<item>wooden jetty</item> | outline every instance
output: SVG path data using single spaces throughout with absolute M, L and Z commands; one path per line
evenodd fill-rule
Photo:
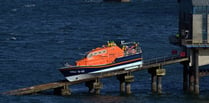
M 117 77 L 120 82 L 120 90 L 121 92 L 125 92 L 127 94 L 131 94 L 131 82 L 135 81 L 134 80 L 134 76 L 130 73 L 135 72 L 142 70 L 148 70 L 152 75 L 152 91 L 161 93 L 161 87 L 162 89 L 161 82 L 161 75 L 162 77 L 165 73 L 165 69 L 160 68 L 165 65 L 187 61 L 188 61 L 188 58 L 184 57 L 176 56 L 172 56 L 168 57 L 161 57 L 144 61 L 144 66 L 141 68 L 134 69 L 130 70 L 121 70 L 110 72 L 102 73 L 97 76 L 93 78 L 83 80 L 79 80 L 74 82 L 69 82 L 66 80 L 62 80 L 55 82 L 38 85 L 24 88 L 19 89 L 6 92 L 2 93 L 8 95 L 23 95 L 32 94 L 47 90 L 52 89 L 54 89 L 54 93 L 58 95 L 70 95 L 71 93 L 68 86 L 81 83 L 85 83 L 88 88 L 89 88 L 89 92 L 97 94 L 99 94 L 103 84 L 99 81 L 99 79 L 113 76 L 117 76 Z M 157 83 L 158 85 L 158 89 L 157 89 L 156 81 L 160 81 Z M 162 73 L 156 73 L 160 71 Z M 153 79 L 157 77 L 159 79 Z

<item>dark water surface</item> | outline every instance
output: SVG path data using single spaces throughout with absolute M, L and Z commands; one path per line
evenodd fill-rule
M 100 0 L 17 0 L 2 0 L 0 4 L 0 74 L 0 92 L 4 92 L 10 90 L 64 79 L 63 75 L 57 70 L 60 67 L 66 62 L 72 64 L 76 60 L 82 58 L 84 53 L 94 48 L 103 44 L 108 40 L 121 40 L 138 41 L 141 43 L 143 50 L 145 59 L 172 54 L 171 50 L 175 49 L 180 50 L 180 48 L 169 44 L 168 36 L 175 34 L 178 30 L 178 5 L 176 0 L 134 0 L 130 3 L 105 3 Z M 67 96 L 65 97 L 52 95 L 52 91 L 48 91 L 44 94 L 21 96 L 8 96 L 0 95 L 0 102 L 3 103 L 64 103 L 178 103 L 209 103 L 209 90 L 208 77 L 200 78 L 200 85 L 201 95 L 198 97 L 182 93 L 182 66 L 178 64 L 166 66 L 167 71 L 167 75 L 163 77 L 163 87 L 164 95 L 153 95 L 150 91 L 150 75 L 145 71 L 138 72 L 134 73 L 136 78 L 132 86 L 133 95 L 129 96 L 121 96 L 119 92 L 119 83 L 115 77 L 103 79 L 104 86 L 99 96 L 91 95 L 87 93 L 88 89 L 82 84 L 71 86 L 72 96 Z

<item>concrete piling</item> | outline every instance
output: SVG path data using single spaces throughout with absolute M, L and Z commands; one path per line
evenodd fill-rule
M 151 81 L 151 89 L 152 93 L 158 92 L 157 91 L 157 76 L 153 74 L 150 76 L 152 76 Z
M 93 80 L 85 82 L 85 86 L 88 87 L 89 91 L 88 89 L 89 93 L 94 93 L 93 84 L 95 81 L 96 80 Z
M 157 82 L 156 69 L 158 68 L 154 67 L 156 68 L 152 68 L 148 69 L 148 73 L 152 74 L 151 75 L 151 91 L 152 93 L 156 93 L 157 91 Z
M 125 81 L 121 81 L 120 84 L 120 91 L 121 93 L 125 93 Z
M 162 76 L 157 76 L 157 92 L 158 94 L 162 94 Z
M 189 75 L 189 62 L 185 62 L 181 63 L 183 64 L 183 91 L 186 92 L 190 89 L 188 87 L 189 83 L 188 85 Z
M 103 84 L 98 80 L 100 79 L 95 79 L 97 80 L 93 83 L 93 87 L 95 91 L 95 94 L 98 94 L 96 95 L 100 94 L 100 91 L 103 86 Z
M 192 68 L 190 66 L 189 75 L 189 92 L 193 93 L 194 91 L 194 73 Z
M 165 69 L 162 69 L 162 66 L 157 67 L 148 69 L 148 71 L 151 75 L 151 89 L 152 93 L 155 93 L 162 94 L 162 75 L 163 77 L 166 73 Z
M 199 95 L 199 66 L 198 62 L 199 60 L 198 59 L 199 55 L 199 51 L 196 49 L 194 49 L 193 52 L 193 63 L 194 77 L 194 94 Z
M 129 94 L 128 95 L 132 93 L 131 90 L 131 82 L 135 81 L 134 80 L 134 76 L 132 75 L 130 74 L 132 73 L 127 73 L 129 74 L 122 74 L 117 76 L 117 78 L 120 82 L 120 91 L 123 95 L 123 93 Z
M 98 80 L 100 79 L 95 79 L 97 80 L 92 80 L 85 83 L 86 87 L 90 88 L 89 89 L 89 93 L 93 93 L 98 95 L 99 93 L 100 95 L 100 91 L 103 86 L 103 84 Z
M 191 62 L 192 66 L 190 67 L 189 68 L 189 92 L 194 94 L 199 95 L 199 91 L 200 93 L 199 88 L 199 62 L 198 64 L 199 60 L 199 53 L 198 49 L 195 48 L 190 50 L 192 51 L 191 54 Z M 189 64 L 184 64 L 184 68 L 186 69 L 186 65 L 188 68 Z M 185 81 L 186 83 L 186 77 L 184 77 Z M 186 73 L 186 70 L 185 71 Z
M 131 75 L 131 73 L 130 73 L 125 76 L 125 80 L 126 86 L 125 84 L 126 88 L 126 94 L 128 94 L 128 95 L 132 93 L 131 90 L 131 82 L 134 82 L 134 77 L 135 76 Z
M 128 82 L 126 84 L 126 94 L 128 94 L 128 95 L 132 93 L 131 88 L 131 84 L 132 83 Z
M 71 93 L 69 89 L 68 85 L 65 85 L 65 86 L 57 88 L 54 89 L 54 94 L 59 95 L 66 96 L 71 95 Z
M 117 79 L 118 79 L 120 83 L 119 87 L 120 85 L 120 93 L 123 94 L 125 93 L 125 77 L 124 76 L 126 75 L 123 74 L 121 75 L 117 75 Z

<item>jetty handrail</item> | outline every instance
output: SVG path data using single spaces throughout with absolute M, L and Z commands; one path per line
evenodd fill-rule
M 200 45 L 208 45 L 209 44 L 208 40 L 206 40 L 196 41 L 194 44 L 192 39 L 183 39 L 181 40 L 183 45 L 193 45 L 191 44 Z
M 144 63 L 142 64 L 146 65 L 157 64 L 162 63 L 162 64 L 166 62 L 167 61 L 169 61 L 177 59 L 184 58 L 179 55 L 172 55 L 170 56 L 165 56 L 153 58 L 145 60 L 144 59 Z

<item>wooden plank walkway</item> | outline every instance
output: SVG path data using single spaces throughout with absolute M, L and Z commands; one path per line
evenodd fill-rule
M 52 89 L 61 88 L 67 86 L 85 82 L 102 78 L 110 77 L 115 76 L 122 74 L 131 73 L 129 72 L 134 72 L 142 70 L 144 70 L 160 66 L 172 64 L 181 62 L 188 61 L 188 58 L 184 58 L 177 56 L 174 56 L 170 57 L 162 57 L 149 60 L 145 61 L 144 60 L 144 64 L 142 68 L 135 69 L 129 70 L 121 70 L 104 73 L 101 73 L 96 76 L 93 78 L 83 80 L 79 80 L 75 82 L 69 82 L 66 80 L 62 80 L 55 82 L 49 83 L 38 85 L 33 86 L 19 89 L 6 92 L 5 92 L 1 94 L 10 95 L 23 95 L 36 93 L 47 90 Z

